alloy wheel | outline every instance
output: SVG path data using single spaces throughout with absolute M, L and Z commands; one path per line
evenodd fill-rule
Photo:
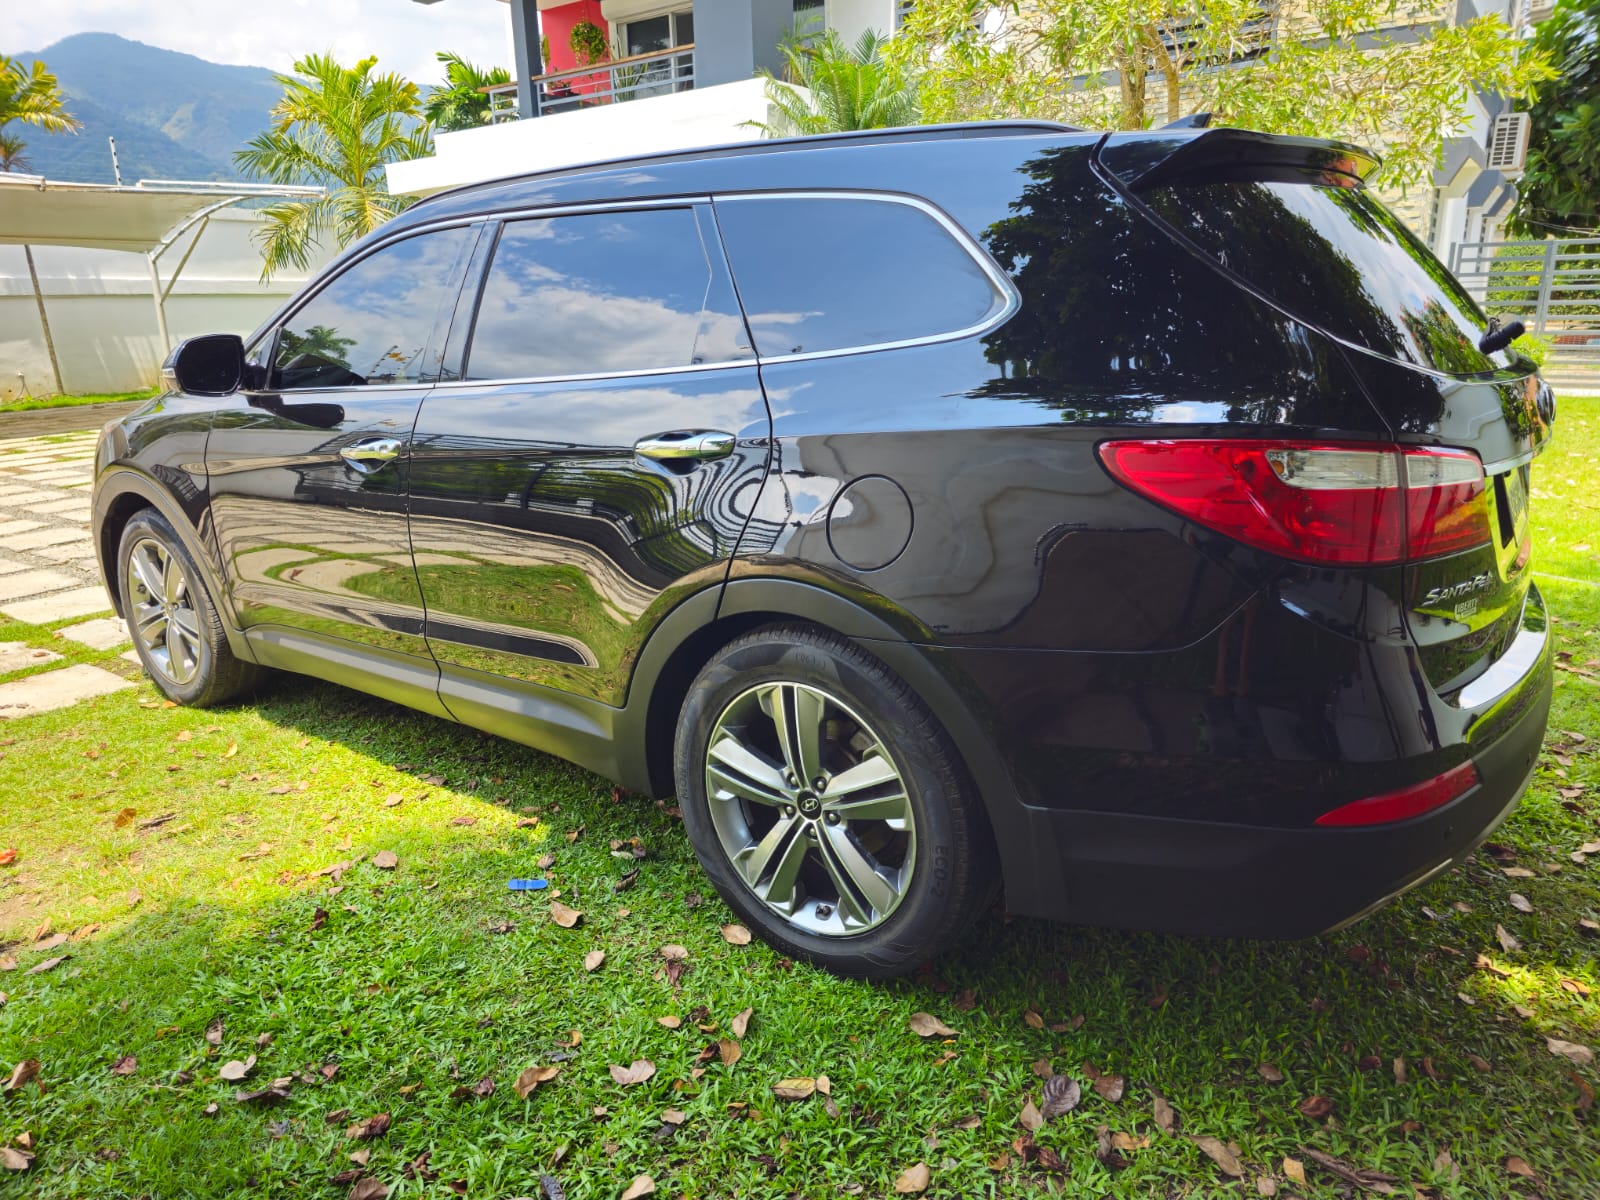
M 711 819 L 722 848 L 742 881 L 767 908 L 797 928 L 813 934 L 840 937 L 861 934 L 878 926 L 896 910 L 910 883 L 915 857 L 915 818 L 904 779 L 879 735 L 844 702 L 811 685 L 776 681 L 747 689 L 728 704 L 714 725 L 708 744 L 705 777 Z
M 199 615 L 194 604 L 195 590 L 179 558 L 167 547 L 153 538 L 143 538 L 134 545 L 129 556 L 129 588 L 132 604 L 131 623 L 149 662 L 171 683 L 182 686 L 192 681 L 200 669 L 203 651 Z

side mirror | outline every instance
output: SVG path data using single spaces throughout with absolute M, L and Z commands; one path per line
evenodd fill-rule
M 238 391 L 243 381 L 245 366 L 242 338 L 235 334 L 213 334 L 184 339 L 169 355 L 162 367 L 162 383 L 168 389 L 201 396 L 223 396 Z

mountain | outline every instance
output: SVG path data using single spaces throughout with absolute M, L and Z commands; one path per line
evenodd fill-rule
M 224 65 L 105 33 L 87 33 L 70 36 L 38 52 L 16 55 L 24 64 L 40 58 L 59 79 L 70 112 L 84 124 L 78 134 L 49 134 L 28 128 L 20 131 L 27 145 L 30 172 L 61 180 L 113 183 L 108 136 L 115 136 L 123 181 L 130 184 L 140 179 L 226 180 L 239 178 L 230 156 L 268 125 L 268 112 L 283 92 L 272 72 L 261 68 Z

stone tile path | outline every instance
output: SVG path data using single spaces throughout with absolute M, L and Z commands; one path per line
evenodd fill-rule
M 97 427 L 25 437 L 7 437 L 14 425 L 0 426 L 0 615 L 29 624 L 51 624 L 74 618 L 94 618 L 57 631 L 57 637 L 99 650 L 112 650 L 130 643 L 126 628 L 114 615 L 95 556 L 90 527 L 90 492 Z M 134 685 L 114 673 L 86 664 L 48 670 L 15 680 L 15 673 L 59 660 L 60 656 L 19 643 L 0 643 L 0 721 L 58 708 Z

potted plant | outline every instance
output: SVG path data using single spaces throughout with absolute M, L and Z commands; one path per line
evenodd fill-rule
M 609 41 L 606 32 L 593 22 L 585 20 L 578 22 L 572 27 L 569 38 L 569 45 L 580 65 L 587 66 L 604 60 L 609 57 L 610 52 Z

